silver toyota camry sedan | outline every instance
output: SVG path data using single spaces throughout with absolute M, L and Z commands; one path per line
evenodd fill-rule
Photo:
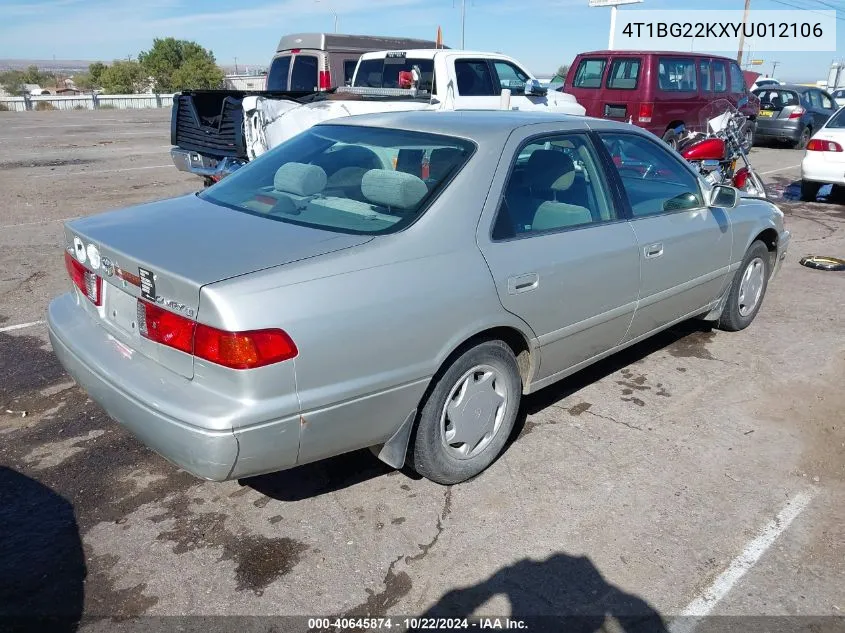
M 49 305 L 50 336 L 56 355 L 77 381 L 117 421 L 174 464 L 206 480 L 226 480 L 277 471 L 368 446 L 393 468 L 407 464 L 433 481 L 452 485 L 482 472 L 505 447 L 523 397 L 685 319 L 700 317 L 732 332 L 750 325 L 789 246 L 782 213 L 769 201 L 739 198 L 735 188 L 706 186 L 677 154 L 655 137 L 634 126 L 589 118 L 501 111 L 397 113 L 352 117 L 313 127 L 200 193 L 71 221 L 66 226 L 66 266 L 74 287 Z

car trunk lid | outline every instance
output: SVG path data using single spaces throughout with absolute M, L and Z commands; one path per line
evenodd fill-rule
M 226 279 L 359 245 L 371 240 L 372 236 L 343 234 L 275 221 L 231 209 L 203 200 L 194 194 L 68 222 L 65 229 L 68 250 L 89 269 L 102 278 L 102 305 L 98 306 L 87 300 L 81 302 L 92 317 L 98 319 L 121 344 L 150 357 L 187 378 L 193 377 L 193 356 L 143 338 L 139 331 L 138 298 L 152 302 L 169 311 L 191 319 L 198 318 L 200 290 L 205 285 Z

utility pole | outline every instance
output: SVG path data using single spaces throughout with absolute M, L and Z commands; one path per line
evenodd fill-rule
M 338 33 L 338 15 L 336 11 L 332 10 L 332 11 L 334 18 L 334 33 Z
M 737 63 L 741 65 L 742 63 L 742 59 L 744 46 L 744 42 L 745 38 L 744 33 L 745 26 L 747 22 L 750 8 L 750 4 L 751 0 L 745 0 L 744 14 L 743 16 L 742 31 L 740 35 L 737 59 Z
M 467 0 L 461 0 L 461 50 L 465 49 L 465 27 L 466 9 L 465 5 Z
M 772 64 L 772 76 L 774 79 L 776 68 L 780 63 L 779 61 L 773 61 Z
M 234 61 L 235 65 L 234 72 L 237 76 L 238 72 L 238 59 L 236 55 L 234 58 Z

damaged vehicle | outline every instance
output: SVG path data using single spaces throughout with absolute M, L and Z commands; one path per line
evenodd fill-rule
M 288 140 L 203 192 L 66 222 L 64 259 L 74 287 L 48 306 L 49 335 L 60 362 L 98 404 L 151 448 L 197 477 L 219 481 L 281 470 L 366 447 L 395 469 L 408 465 L 435 482 L 452 485 L 481 473 L 501 453 L 514 428 L 521 398 L 685 319 L 700 317 L 732 332 L 748 327 L 760 309 L 769 283 L 786 255 L 790 237 L 778 207 L 764 199 L 740 198 L 735 188 L 707 183 L 678 154 L 648 132 L 618 122 L 533 112 L 466 111 L 382 113 L 323 122 Z
M 585 111 L 571 95 L 547 90 L 517 61 L 500 54 L 441 49 L 388 50 L 363 54 L 359 60 L 350 86 L 318 94 L 289 93 L 255 94 L 238 93 L 237 98 L 220 91 L 191 92 L 175 97 L 171 125 L 172 159 L 178 169 L 202 176 L 208 185 L 219 180 L 265 152 L 319 122 L 355 115 L 416 110 L 434 111 L 478 109 L 536 110 L 547 112 L 583 115 Z

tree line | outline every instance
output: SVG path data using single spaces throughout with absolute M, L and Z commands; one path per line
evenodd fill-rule
M 87 71 L 73 73 L 72 81 L 79 90 L 101 90 L 107 94 L 128 94 L 149 92 L 170 93 L 186 89 L 211 89 L 223 87 L 224 73 L 217 65 L 213 53 L 195 42 L 168 37 L 163 39 L 155 38 L 151 50 L 139 52 L 137 60 L 117 60 L 108 65 L 101 62 L 90 63 Z M 58 85 L 60 80 L 56 73 L 39 70 L 37 66 L 31 66 L 24 70 L 12 70 L 0 73 L 0 84 L 11 94 L 22 94 L 24 84 L 36 84 L 45 89 Z

